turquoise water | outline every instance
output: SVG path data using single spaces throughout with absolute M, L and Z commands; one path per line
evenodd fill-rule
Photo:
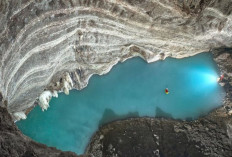
M 192 57 L 179 60 L 168 57 L 165 61 L 159 61 L 154 63 L 148 64 L 140 58 L 134 58 L 117 65 L 107 74 L 103 76 L 93 76 L 90 80 L 89 85 L 84 89 L 80 91 L 72 90 L 68 96 L 60 93 L 58 98 L 52 98 L 48 111 L 42 112 L 38 106 L 30 112 L 27 119 L 16 122 L 21 131 L 36 141 L 43 143 L 49 146 L 54 146 L 62 150 L 67 150 L 82 154 L 90 138 L 100 125 L 118 119 L 122 119 L 127 117 L 158 116 L 162 116 L 170 118 L 191 120 L 203 115 L 222 104 L 222 100 L 225 94 L 223 90 L 215 80 L 220 74 L 214 62 L 210 53 L 204 53 Z M 166 87 L 170 92 L 167 96 L 164 91 Z

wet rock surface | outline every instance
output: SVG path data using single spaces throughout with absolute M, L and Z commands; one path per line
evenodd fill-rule
M 227 94 L 223 106 L 215 110 L 206 116 L 194 121 L 181 121 L 169 119 L 157 118 L 134 118 L 126 120 L 113 122 L 101 127 L 97 133 L 93 137 L 86 151 L 87 153 L 92 154 L 97 157 L 127 156 L 131 156 L 168 157 L 202 157 L 206 156 L 213 157 L 231 157 L 232 153 L 232 117 L 230 113 L 232 104 L 232 90 L 231 86 L 232 70 L 232 49 L 217 49 L 212 52 L 217 63 L 221 71 L 225 76 L 224 80 L 220 83 L 224 86 Z

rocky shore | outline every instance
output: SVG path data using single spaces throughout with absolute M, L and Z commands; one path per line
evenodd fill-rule
M 0 156 L 3 157 L 78 157 L 75 153 L 71 152 L 63 152 L 53 147 L 47 147 L 46 145 L 38 143 L 34 141 L 22 134 L 13 121 L 12 117 L 11 116 L 8 112 L 6 108 L 0 107 Z
M 207 156 L 212 157 L 231 157 L 232 153 L 232 117 L 231 113 L 232 101 L 232 49 L 219 49 L 213 51 L 214 58 L 225 78 L 221 83 L 225 88 L 227 94 L 223 106 L 213 111 L 208 115 L 197 120 L 193 121 L 183 121 L 159 118 L 136 118 L 120 121 L 113 122 L 102 127 L 100 129 L 93 137 L 86 151 L 87 154 L 92 154 L 96 157 L 108 157 L 125 156 L 132 157 L 136 156 L 163 157 L 203 157 Z
M 208 118 L 203 118 L 193 122 L 182 122 L 169 119 L 155 118 L 137 118 L 114 122 L 102 127 L 93 137 L 85 153 L 92 154 L 96 157 L 132 157 L 136 156 L 147 157 L 203 157 L 207 156 L 212 157 L 230 157 L 232 152 L 231 136 L 232 134 L 231 130 L 232 122 L 231 117 L 225 118 L 214 119 L 207 117 Z

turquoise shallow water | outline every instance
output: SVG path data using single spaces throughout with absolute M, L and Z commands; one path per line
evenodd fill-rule
M 46 144 L 49 146 L 54 146 L 62 150 L 67 150 L 75 152 L 79 154 L 83 153 L 85 148 L 94 132 L 98 129 L 99 126 L 107 122 L 128 117 L 157 116 L 161 116 L 178 119 L 194 119 L 206 113 L 222 104 L 222 100 L 225 94 L 223 90 L 215 80 L 220 74 L 214 62 L 210 53 L 204 53 L 192 57 L 179 60 L 168 58 L 164 61 L 159 61 L 154 63 L 148 64 L 140 58 L 134 58 L 117 65 L 107 74 L 103 76 L 93 76 L 90 80 L 89 85 L 84 89 L 80 91 L 72 90 L 68 96 L 60 93 L 58 99 L 53 97 L 50 103 L 50 108 L 43 113 L 38 106 L 30 112 L 27 119 L 17 122 L 19 129 L 24 133 L 36 141 Z M 166 87 L 170 92 L 167 96 L 164 91 Z

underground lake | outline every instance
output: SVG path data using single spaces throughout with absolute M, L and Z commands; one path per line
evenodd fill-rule
M 160 61 L 148 64 L 140 58 L 133 58 L 128 60 L 113 67 L 111 71 L 105 75 L 101 76 L 95 75 L 91 78 L 87 87 L 82 90 L 72 90 L 68 96 L 63 93 L 59 93 L 59 98 L 52 98 L 50 102 L 50 108 L 46 111 L 42 112 L 38 105 L 28 114 L 28 119 L 19 121 L 16 123 L 20 130 L 26 135 L 30 137 L 35 141 L 67 151 L 72 151 L 78 154 L 84 153 L 86 147 L 91 137 L 100 126 L 111 121 L 123 119 L 130 117 L 162 117 L 186 120 L 192 120 L 205 115 L 213 109 L 219 107 L 222 103 L 225 93 L 222 87 L 218 84 L 217 79 L 220 75 L 218 68 L 212 57 L 211 53 L 203 53 L 195 56 L 182 59 L 167 58 L 163 61 Z M 169 94 L 165 94 L 165 88 L 168 88 Z

